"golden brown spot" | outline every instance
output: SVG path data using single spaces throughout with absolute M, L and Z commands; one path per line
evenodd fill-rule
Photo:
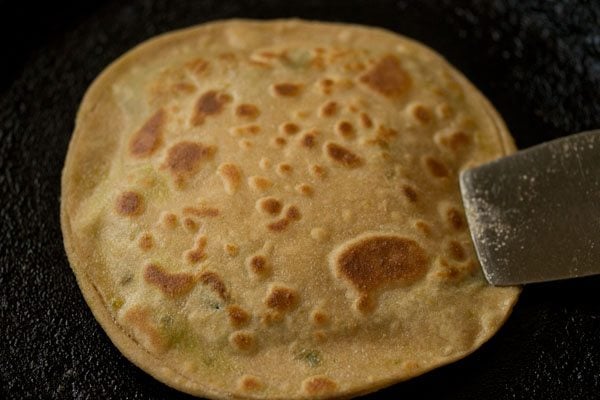
M 355 132 L 354 127 L 350 122 L 346 121 L 340 121 L 336 124 L 335 129 L 337 134 L 342 137 L 346 139 L 351 139 L 355 137 Z
M 196 102 L 193 115 L 191 121 L 192 125 L 196 126 L 202 124 L 207 116 L 212 116 L 221 113 L 226 104 L 231 101 L 231 97 L 228 94 L 220 93 L 214 90 L 212 90 L 203 94 Z
M 224 250 L 228 255 L 232 256 L 232 257 L 237 255 L 239 251 L 239 249 L 237 245 L 230 243 L 228 243 L 224 245 Z
M 183 178 L 192 176 L 198 171 L 202 162 L 211 158 L 217 149 L 213 146 L 207 146 L 200 143 L 187 141 L 183 141 L 174 145 L 168 150 L 166 159 L 163 165 L 163 168 L 167 168 L 176 178 Z
M 191 264 L 195 264 L 201 261 L 205 258 L 205 254 L 203 250 L 197 249 L 192 249 L 194 250 L 189 250 L 185 253 L 184 257 L 187 262 Z
M 281 124 L 279 128 L 280 132 L 289 135 L 293 135 L 299 132 L 300 128 L 298 125 L 292 122 L 288 122 Z
M 332 79 L 326 78 L 322 79 L 319 83 L 321 90 L 324 94 L 331 94 L 332 90 L 333 90 L 334 82 Z
M 277 232 L 282 231 L 287 228 L 291 221 L 286 218 L 284 218 L 268 224 L 266 227 L 272 231 Z
M 380 125 L 377 129 L 377 131 L 375 137 L 376 139 L 384 142 L 387 143 L 391 142 L 398 134 L 399 133 L 395 130 L 390 128 L 388 128 L 384 125 Z
M 244 310 L 244 309 L 237 305 L 232 305 L 227 307 L 227 312 L 230 324 L 235 327 L 238 328 L 242 327 L 248 324 L 251 318 L 249 313 Z
M 256 106 L 252 104 L 241 104 L 236 107 L 236 108 L 235 112 L 238 117 L 243 118 L 251 119 L 255 119 L 260 115 L 260 111 L 257 106 Z
M 427 168 L 430 173 L 435 177 L 440 178 L 444 178 L 449 176 L 449 172 L 446 166 L 440 161 L 432 157 L 426 157 L 424 161 Z
M 253 136 L 257 135 L 261 132 L 261 128 L 259 125 L 253 124 L 248 124 L 250 125 L 237 126 L 230 129 L 230 133 L 234 136 Z
M 321 107 L 319 111 L 320 116 L 325 117 L 330 117 L 334 116 L 337 112 L 338 108 L 338 104 L 334 101 L 330 101 L 321 106 Z
M 280 137 L 276 137 L 272 139 L 272 144 L 276 147 L 282 148 L 283 147 L 287 144 L 287 140 L 284 138 Z
M 194 286 L 196 282 L 194 276 L 188 273 L 169 273 L 157 265 L 153 264 L 148 264 L 144 271 L 144 278 L 146 282 L 158 288 L 166 297 L 174 298 L 182 296 L 188 293 Z
M 455 131 L 448 134 L 444 134 L 439 136 L 439 142 L 444 146 L 452 151 L 452 152 L 457 153 L 468 146 L 471 142 L 471 139 L 469 135 L 462 131 Z
M 368 114 L 364 113 L 360 113 L 360 119 L 361 123 L 364 128 L 370 128 L 374 125 L 373 124 L 372 120 Z
M 188 217 L 189 218 L 184 218 L 183 223 L 183 225 L 188 231 L 193 232 L 197 232 L 199 228 L 198 223 L 194 220 L 193 219 Z
M 115 207 L 116 211 L 119 215 L 131 217 L 140 215 L 144 209 L 144 201 L 141 195 L 135 192 L 131 191 L 127 191 L 120 194 L 117 198 Z
M 291 83 L 280 83 L 278 84 L 274 84 L 272 88 L 274 94 L 281 96 L 288 97 L 293 97 L 299 95 L 303 85 Z
M 464 261 L 466 258 L 466 253 L 464 249 L 460 243 L 456 241 L 451 241 L 448 243 L 447 252 L 449 253 L 450 257 L 457 261 Z
M 298 208 L 297 207 L 292 205 L 287 208 L 286 214 L 286 218 L 290 220 L 291 221 L 297 221 L 301 219 L 301 214 Z
M 164 110 L 160 109 L 154 113 L 134 135 L 129 143 L 129 150 L 132 156 L 140 158 L 147 157 L 154 153 L 162 143 L 162 138 L 164 127 L 166 123 L 166 114 Z
M 433 116 L 432 111 L 431 113 L 430 109 L 423 105 L 419 104 L 417 104 L 412 107 L 410 111 L 413 117 L 419 122 L 423 124 L 427 124 L 428 123 L 432 120 Z
M 191 61 L 185 64 L 186 68 L 196 75 L 201 75 L 207 70 L 209 66 L 208 62 L 202 59 L 198 58 Z
M 202 273 L 199 277 L 199 281 L 203 284 L 211 288 L 221 299 L 226 301 L 229 300 L 229 296 L 228 292 L 224 283 L 218 274 L 214 272 L 207 271 Z
M 252 176 L 248 178 L 248 183 L 250 187 L 254 190 L 262 192 L 270 188 L 273 184 L 271 180 L 265 177 L 259 176 Z
M 329 395 L 335 393 L 337 389 L 337 385 L 334 381 L 329 378 L 325 376 L 314 376 L 304 380 L 302 383 L 302 387 L 305 393 L 311 396 L 318 396 Z
M 282 203 L 274 197 L 266 197 L 259 199 L 256 203 L 256 210 L 272 215 L 278 215 L 282 208 Z
M 154 240 L 152 234 L 147 232 L 147 233 L 142 234 L 139 239 L 138 244 L 141 250 L 146 251 L 147 251 L 151 250 L 154 246 Z
M 429 237 L 432 235 L 432 231 L 431 227 L 428 223 L 418 220 L 420 221 L 416 221 L 414 225 L 417 230 L 421 232 L 424 236 Z
M 412 186 L 404 184 L 401 188 L 402 193 L 407 200 L 412 203 L 416 203 L 418 199 L 418 196 L 416 191 Z
M 309 172 L 316 177 L 321 178 L 321 179 L 326 177 L 327 175 L 327 171 L 323 166 L 316 164 L 309 166 Z
M 265 305 L 270 308 L 280 312 L 285 312 L 289 311 L 293 309 L 297 306 L 299 300 L 299 296 L 296 290 L 284 286 L 274 285 L 270 289 L 265 300 Z
M 380 60 L 371 70 L 360 76 L 359 80 L 371 89 L 387 97 L 397 97 L 404 94 L 409 88 L 411 84 L 411 80 L 409 75 L 402 67 L 399 60 L 394 55 L 387 55 Z
M 269 271 L 269 266 L 266 258 L 262 255 L 255 255 L 248 258 L 247 263 L 248 268 L 253 274 L 257 275 L 262 276 L 266 275 Z
M 246 392 L 250 392 L 262 390 L 264 388 L 264 384 L 257 378 L 253 376 L 249 375 L 245 375 L 239 380 L 238 385 L 239 389 Z
M 306 196 L 312 196 L 314 192 L 314 190 L 312 186 L 308 184 L 304 183 L 302 183 L 295 186 L 295 190 L 300 194 Z
M 238 350 L 243 351 L 248 351 L 252 350 L 255 346 L 255 339 L 254 334 L 250 331 L 237 331 L 232 333 L 229 337 L 229 341 L 232 346 Z
M 178 223 L 178 219 L 176 215 L 172 213 L 168 212 L 165 212 L 161 214 L 161 224 L 170 229 L 174 229 L 177 225 Z
M 324 145 L 323 149 L 326 154 L 331 160 L 340 164 L 347 168 L 351 168 L 350 169 L 359 167 L 363 165 L 363 159 L 346 148 L 333 142 L 328 142 Z
M 283 316 L 281 313 L 272 311 L 267 311 L 261 315 L 261 324 L 265 325 L 266 326 L 270 326 L 283 321 Z
M 184 207 L 182 211 L 183 211 L 183 214 L 196 216 L 197 217 L 215 217 L 219 215 L 219 209 L 212 207 Z
M 263 156 L 259 162 L 259 167 L 264 170 L 268 170 L 272 165 L 271 159 L 264 157 Z
M 441 278 L 445 280 L 457 282 L 461 281 L 468 276 L 475 274 L 479 269 L 479 265 L 472 260 L 458 264 L 452 264 L 446 259 L 442 258 L 439 263 L 440 269 L 436 272 L 437 277 Z
M 222 163 L 217 169 L 217 173 L 221 179 L 226 193 L 230 195 L 234 194 L 240 186 L 241 180 L 241 172 L 240 168 L 236 165 L 231 163 Z
M 463 230 L 466 226 L 465 221 L 461 212 L 455 208 L 449 208 L 446 212 L 446 220 L 450 226 L 454 229 L 458 231 Z
M 317 132 L 313 130 L 306 133 L 302 135 L 300 142 L 301 145 L 309 149 L 314 147 L 316 143 L 316 140 Z
M 208 239 L 206 235 L 202 234 L 203 235 L 199 235 L 196 239 L 196 245 L 197 249 L 204 249 L 206 246 Z
M 366 294 L 361 294 L 355 301 L 354 306 L 356 310 L 364 314 L 366 314 L 372 312 L 376 307 L 376 303 L 372 296 L 370 296 Z
M 281 163 L 277 165 L 276 170 L 277 174 L 281 176 L 285 176 L 290 175 L 293 171 L 293 167 L 290 165 L 286 163 Z
M 334 264 L 339 275 L 350 282 L 360 293 L 367 293 L 389 283 L 404 285 L 413 283 L 425 275 L 428 259 L 422 247 L 415 241 L 407 238 L 389 235 L 372 235 L 354 240 L 344 246 L 335 257 Z
M 143 338 L 152 349 L 160 353 L 167 351 L 170 345 L 168 340 L 158 329 L 154 321 L 153 323 L 152 312 L 149 308 L 137 305 L 130 308 L 124 315 L 124 319 L 128 327 L 131 327 L 134 332 L 136 339 Z
M 311 320 L 313 324 L 317 326 L 321 326 L 326 325 L 329 321 L 329 317 L 323 312 L 318 310 L 311 312 Z

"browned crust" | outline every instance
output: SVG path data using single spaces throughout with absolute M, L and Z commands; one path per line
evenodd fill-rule
M 266 22 L 239 20 L 229 20 L 210 23 L 161 35 L 139 45 L 122 56 L 105 69 L 94 81 L 83 98 L 76 120 L 74 133 L 70 142 L 62 174 L 60 218 L 66 253 L 83 295 L 93 314 L 115 346 L 132 362 L 160 381 L 174 388 L 195 395 L 221 399 L 232 398 L 232 393 L 220 390 L 163 365 L 160 358 L 146 350 L 136 341 L 116 322 L 111 314 L 107 299 L 103 299 L 88 273 L 93 258 L 91 248 L 78 244 L 71 227 L 70 210 L 75 211 L 81 198 L 92 190 L 98 182 L 93 179 L 81 184 L 77 191 L 70 180 L 76 180 L 76 170 L 88 166 L 97 172 L 96 177 L 108 169 L 109 161 L 116 149 L 118 138 L 110 133 L 116 131 L 123 122 L 123 118 L 113 101 L 109 83 L 131 66 L 153 56 L 163 48 L 175 45 L 191 36 L 197 35 L 209 30 L 221 29 L 228 25 L 241 24 L 269 24 L 273 25 L 302 24 L 307 28 L 322 29 L 326 25 L 340 29 L 351 28 L 373 37 L 388 36 L 408 42 L 438 62 L 448 66 L 446 61 L 431 50 L 409 39 L 381 29 L 342 24 L 310 22 L 295 20 L 278 20 Z M 347 398 L 368 393 L 422 374 L 465 357 L 475 351 L 494 334 L 495 330 L 490 330 L 469 350 L 447 358 L 437 363 L 407 373 L 399 369 L 397 374 L 374 381 L 360 389 L 342 390 L 336 393 L 337 398 Z M 449 68 L 454 77 L 473 101 L 481 105 L 495 126 L 503 154 L 514 152 L 516 148 L 513 140 L 500 116 L 487 99 L 459 73 Z M 237 398 L 257 398 L 261 396 L 235 394 Z M 510 314 L 509 310 L 497 326 L 501 326 Z M 110 121 L 102 120 L 101 115 L 113 115 Z M 104 151 L 92 151 L 100 142 Z M 518 301 L 516 295 L 510 309 Z M 273 399 L 281 399 L 290 397 L 269 397 Z

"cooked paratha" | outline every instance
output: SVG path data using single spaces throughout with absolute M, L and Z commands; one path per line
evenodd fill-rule
M 461 170 L 505 155 L 515 148 L 504 124 L 489 102 L 441 57 L 419 43 L 383 30 L 352 25 L 285 20 L 264 22 L 233 20 L 207 24 L 161 36 L 145 42 L 113 63 L 92 84 L 81 104 L 63 172 L 61 216 L 67 254 L 82 291 L 97 320 L 126 357 L 162 382 L 188 393 L 215 398 L 254 398 L 287 399 L 359 395 L 412 377 L 470 354 L 497 331 L 512 309 L 520 289 L 493 287 L 485 282 L 471 242 L 460 199 L 457 177 Z

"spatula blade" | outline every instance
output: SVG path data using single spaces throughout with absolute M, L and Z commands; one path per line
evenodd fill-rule
M 542 144 L 476 168 L 464 171 L 460 177 L 460 185 L 467 218 L 477 254 L 487 280 L 493 285 L 511 285 L 578 277 L 600 273 L 600 130 L 570 136 Z

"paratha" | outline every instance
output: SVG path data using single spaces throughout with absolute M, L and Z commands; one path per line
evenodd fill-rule
M 492 287 L 484 280 L 470 239 L 457 184 L 459 171 L 513 152 L 514 144 L 501 118 L 487 100 L 439 55 L 417 42 L 380 29 L 352 25 L 291 20 L 262 21 L 232 20 L 210 23 L 153 38 L 120 57 L 95 80 L 82 101 L 65 164 L 62 181 L 61 219 L 66 251 L 86 301 L 111 340 L 128 359 L 164 383 L 190 394 L 215 398 L 253 398 L 288 399 L 360 395 L 414 376 L 470 354 L 499 329 L 517 300 L 519 287 Z

